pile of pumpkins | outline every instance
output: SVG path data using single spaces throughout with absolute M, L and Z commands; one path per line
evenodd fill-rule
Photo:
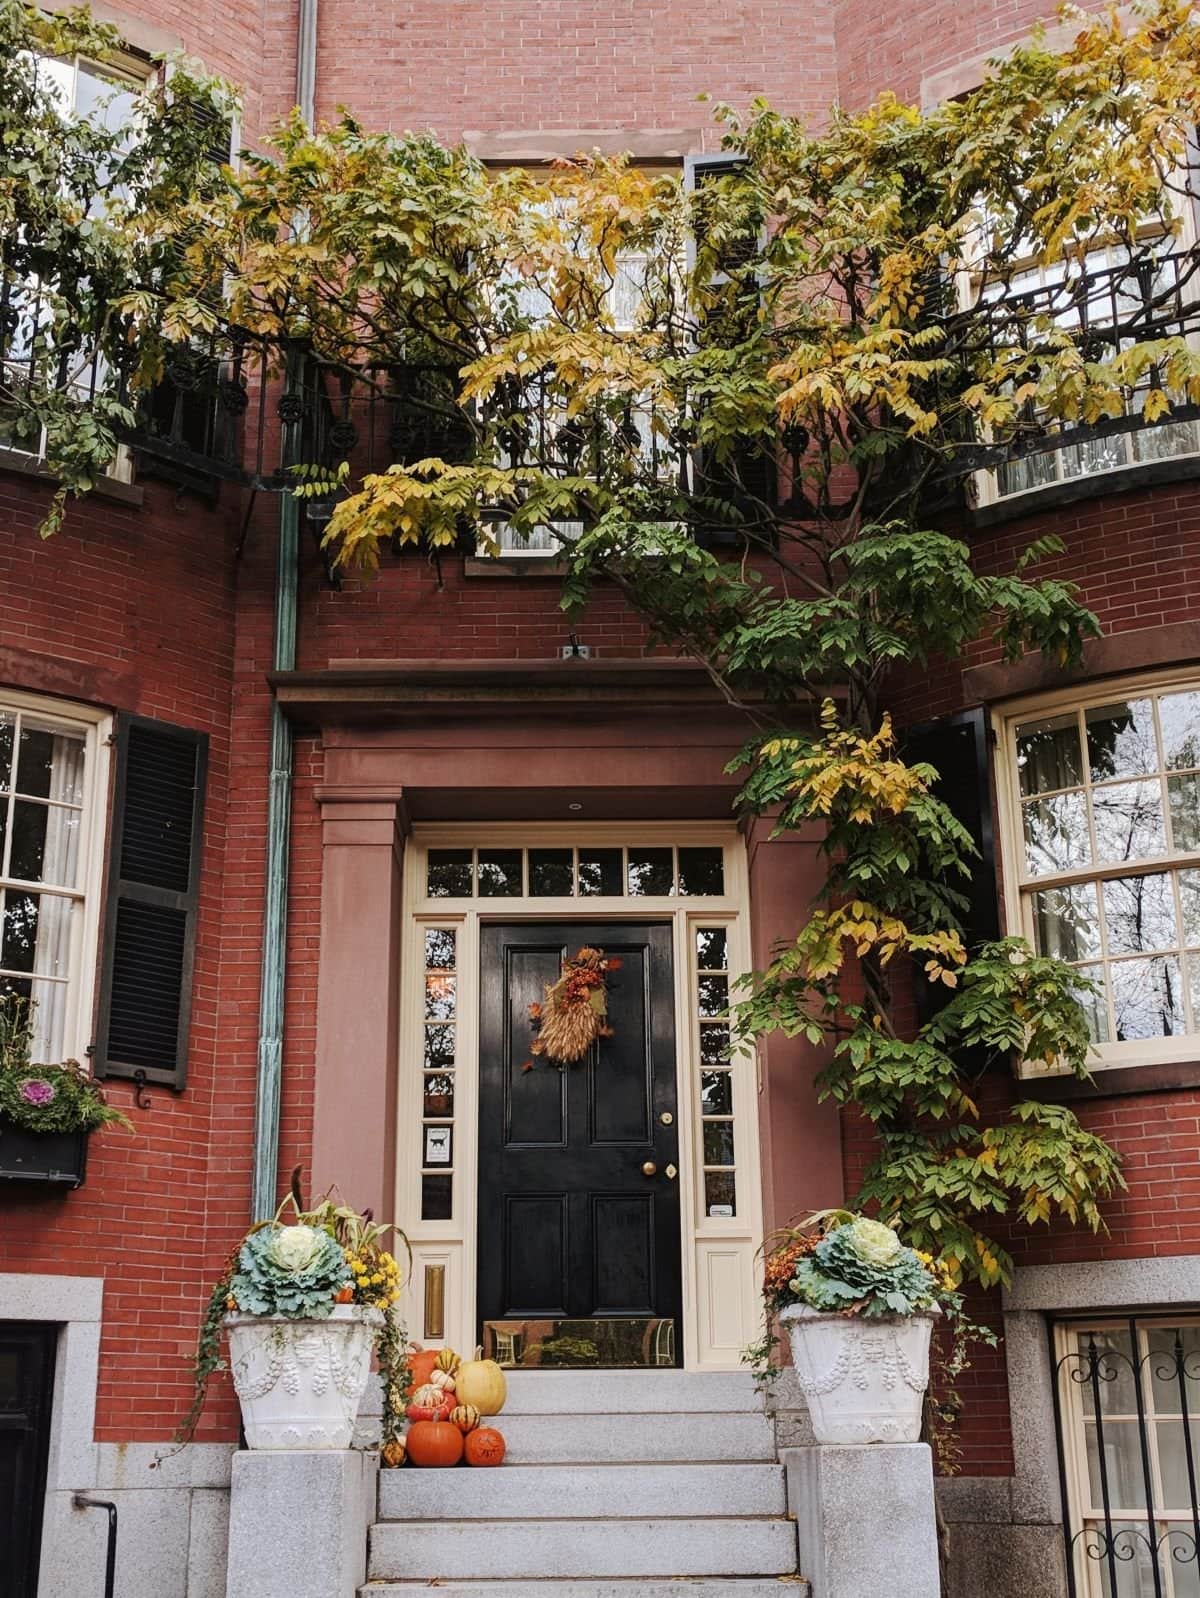
M 414 1349 L 408 1358 L 413 1390 L 405 1413 L 410 1423 L 404 1442 L 407 1461 L 420 1468 L 448 1468 L 464 1462 L 469 1466 L 488 1467 L 501 1465 L 507 1448 L 501 1432 L 482 1421 L 499 1413 L 506 1399 L 506 1380 L 498 1363 L 478 1357 L 464 1362 L 452 1349 L 430 1350 Z

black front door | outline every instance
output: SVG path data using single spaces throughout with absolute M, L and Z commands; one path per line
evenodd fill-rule
M 53 1386 L 56 1327 L 34 1323 L 0 1322 L 0 1555 L 0 1598 L 36 1598 L 43 1504 L 45 1495 L 50 1413 Z
M 613 924 L 486 926 L 482 934 L 478 1249 L 481 1342 L 501 1362 L 529 1365 L 669 1365 L 679 1363 L 681 1290 L 680 1215 L 671 930 L 669 926 Z M 538 1057 L 530 1071 L 530 1008 L 559 977 L 562 960 L 586 944 L 620 957 L 623 966 L 609 977 L 609 1020 L 614 1036 L 597 1041 L 583 1060 L 560 1068 Z

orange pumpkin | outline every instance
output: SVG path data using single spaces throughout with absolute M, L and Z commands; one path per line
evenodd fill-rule
M 433 1371 L 437 1366 L 440 1351 L 434 1350 L 413 1349 L 409 1354 L 408 1363 L 413 1389 L 421 1387 L 429 1382 Z
M 506 1450 L 505 1441 L 501 1433 L 493 1427 L 478 1427 L 467 1434 L 464 1439 L 464 1448 L 466 1461 L 469 1466 L 488 1467 L 500 1466 L 505 1456 Z
M 421 1468 L 447 1468 L 457 1465 L 463 1457 L 463 1436 L 457 1427 L 444 1420 L 418 1420 L 411 1425 L 405 1438 L 409 1463 Z

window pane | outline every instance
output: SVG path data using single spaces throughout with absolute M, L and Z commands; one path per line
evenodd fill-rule
M 481 897 L 520 897 L 523 891 L 522 876 L 522 853 L 521 849 L 499 850 L 481 850 L 478 854 L 478 892 Z
M 711 1024 L 700 1026 L 700 1044 L 701 1061 L 704 1066 L 728 1063 L 731 1050 L 730 1030 L 727 1024 Z
M 1200 1417 L 1200 1325 L 1179 1326 L 1160 1325 L 1149 1327 L 1146 1336 L 1149 1357 L 1147 1365 L 1151 1378 L 1153 1393 L 1153 1407 L 1158 1414 L 1181 1414 L 1180 1377 L 1182 1376 L 1187 1409 L 1190 1417 Z M 1200 1447 L 1196 1448 L 1196 1465 L 1200 1471 Z
M 1102 891 L 1110 954 L 1136 953 L 1141 950 L 1173 949 L 1178 943 L 1174 899 L 1170 877 L 1165 873 L 1153 873 L 1145 876 L 1110 879 L 1104 882 Z
M 449 1220 L 452 1216 L 452 1175 L 422 1175 L 422 1220 Z
M 716 848 L 680 848 L 678 852 L 679 866 L 679 893 L 687 895 L 719 895 L 724 892 L 723 849 Z
M 1079 1386 L 1085 1417 L 1093 1417 L 1097 1400 L 1101 1418 L 1119 1415 L 1135 1415 L 1137 1407 L 1133 1373 L 1132 1346 L 1128 1330 L 1111 1328 L 1094 1331 L 1085 1330 L 1078 1333 L 1075 1350 L 1067 1366 L 1071 1381 Z M 1095 1382 L 1092 1378 L 1091 1347 L 1095 1352 Z
M 55 799 L 63 803 L 78 804 L 82 802 L 84 738 L 62 733 L 27 719 L 22 724 L 17 761 L 16 790 L 22 794 Z
M 1110 968 L 1116 1023 L 1116 1042 L 1179 1035 L 1184 1028 L 1179 959 L 1175 958 L 1117 961 Z
M 582 896 L 620 897 L 624 892 L 622 854 L 619 848 L 580 849 L 578 859 L 579 891 Z
M 732 1113 L 733 1104 L 732 1085 L 732 1074 L 726 1070 L 706 1070 L 701 1072 L 702 1113 L 706 1115 L 722 1115 Z
M 450 929 L 430 928 L 425 930 L 425 964 L 427 968 L 452 970 L 455 965 L 456 933 Z
M 9 971 L 33 972 L 38 932 L 38 896 L 10 890 L 5 894 L 2 931 L 0 935 L 0 965 Z
M 1179 770 L 1200 767 L 1200 690 L 1160 696 L 1159 714 L 1163 743 L 1164 763 L 1167 769 Z
M 728 1009 L 729 1001 L 728 979 L 724 976 L 704 975 L 698 979 L 698 992 L 699 1014 L 704 1017 L 716 1017 L 724 1015 Z
M 645 848 L 629 850 L 628 867 L 628 891 L 631 896 L 669 896 L 674 889 L 673 875 L 674 871 L 673 852 L 671 848 Z
M 1158 1422 L 1156 1430 L 1162 1484 L 1162 1502 L 1160 1507 L 1168 1511 L 1184 1511 L 1190 1513 L 1193 1500 L 1183 1425 L 1182 1420 Z M 1190 1418 L 1188 1428 L 1192 1457 L 1192 1477 L 1200 1473 L 1200 1422 Z M 1200 1480 L 1196 1487 L 1200 1491 Z
M 727 942 L 726 928 L 701 928 L 696 931 L 697 964 L 702 969 L 725 971 L 728 967 Z
M 1136 1420 L 1105 1421 L 1103 1428 L 1103 1453 L 1107 1479 L 1109 1507 L 1113 1513 L 1134 1511 L 1145 1506 L 1145 1487 Z M 1092 1507 L 1099 1512 L 1104 1505 L 1098 1428 L 1091 1421 L 1085 1425 L 1089 1482 Z
M 736 1214 L 736 1190 L 735 1173 L 731 1171 L 707 1171 L 704 1176 L 706 1213 L 710 1216 L 732 1216 Z
M 1200 944 L 1200 871 L 1192 870 L 1178 873 L 1183 913 L 1185 943 L 1192 945 Z
M 429 850 L 427 864 L 427 893 L 429 897 L 472 897 L 472 852 L 468 849 L 447 850 Z
M 1076 868 L 1090 863 L 1090 841 L 1087 828 L 1085 802 L 1082 791 L 1028 803 L 1022 809 L 1028 871 L 1033 877 Z
M 1080 975 L 1089 979 L 1096 985 L 1096 990 L 1088 992 L 1078 991 L 1076 996 L 1086 1015 L 1090 1035 L 1093 1043 L 1109 1042 L 1109 1028 L 1107 998 L 1107 987 L 1103 965 L 1097 965 L 1079 967 Z
M 7 790 L 11 785 L 13 744 L 15 733 L 15 718 L 8 712 L 0 711 L 0 790 Z
M 1183 776 L 1172 776 L 1168 778 L 1168 791 L 1174 848 L 1178 851 L 1200 851 L 1200 775 L 1191 774 Z
M 1094 957 L 1101 952 L 1096 886 L 1093 882 L 1038 891 L 1032 897 L 1034 916 L 1034 941 L 1040 953 L 1072 962 Z
M 455 1015 L 456 977 L 451 973 L 431 972 L 426 975 L 425 990 L 425 1017 L 430 1020 L 449 1020 Z
M 425 1074 L 424 1081 L 423 1113 L 426 1117 L 447 1118 L 454 1114 L 454 1078 L 453 1073 L 442 1072 Z
M 1017 725 L 1016 738 L 1021 794 L 1033 795 L 1076 786 L 1082 782 L 1083 771 L 1076 717 L 1073 713 Z
M 13 806 L 13 833 L 9 872 L 12 877 L 28 881 L 41 881 L 67 887 L 76 886 L 79 832 L 81 812 L 58 805 L 40 804 L 17 799 Z
M 573 892 L 573 857 L 571 849 L 530 849 L 529 854 L 529 891 L 532 896 L 570 896 Z
M 1098 863 L 1115 862 L 1150 857 L 1165 852 L 1165 830 L 1163 821 L 1160 783 L 1156 780 L 1121 784 L 1095 789 L 1092 796 L 1098 858 Z
M 703 1121 L 703 1134 L 704 1162 L 706 1165 L 729 1166 L 734 1165 L 734 1144 L 733 1123 L 729 1121 Z
M 1110 778 L 1149 774 L 1159 769 L 1151 699 L 1146 698 L 1088 709 L 1085 713 L 1088 753 L 1092 782 L 1098 782 Z
M 424 1063 L 427 1068 L 435 1068 L 454 1064 L 455 1055 L 455 1028 L 453 1024 L 445 1025 L 434 1024 L 425 1026 L 424 1043 Z

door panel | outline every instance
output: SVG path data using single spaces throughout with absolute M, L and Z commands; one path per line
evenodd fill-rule
M 671 927 L 617 924 L 484 926 L 481 941 L 479 1260 L 479 1309 L 484 1347 L 514 1364 L 675 1364 L 681 1291 L 678 1147 Z M 621 958 L 622 968 L 609 977 L 609 1019 L 614 1035 L 596 1042 L 585 1059 L 562 1068 L 532 1055 L 529 1009 L 559 977 L 562 960 L 587 943 Z
M 36 1598 L 53 1382 L 57 1327 L 36 1323 L 0 1322 L 0 1598 Z

